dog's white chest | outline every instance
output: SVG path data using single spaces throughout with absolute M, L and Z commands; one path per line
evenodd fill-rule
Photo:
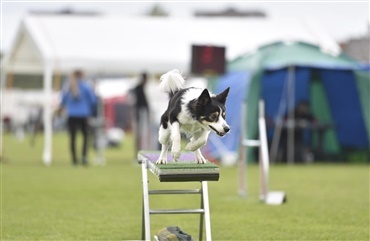
M 186 133 L 184 134 L 192 135 L 197 132 L 202 130 L 202 128 L 200 124 L 196 123 L 192 124 L 184 124 L 180 125 L 180 128 L 181 132 Z
M 180 125 L 180 131 L 186 134 L 193 134 L 203 129 L 201 124 L 197 121 L 193 119 L 190 115 L 185 112 L 183 112 L 179 114 L 178 118 Z

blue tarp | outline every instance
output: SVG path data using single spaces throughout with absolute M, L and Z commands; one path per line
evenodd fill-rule
M 215 93 L 220 93 L 228 87 L 230 87 L 230 91 L 226 103 L 226 107 L 227 111 L 226 120 L 232 130 L 225 137 L 221 138 L 215 134 L 211 133 L 208 141 L 207 150 L 211 156 L 217 158 L 221 156 L 225 151 L 229 151 L 236 152 L 238 148 L 241 131 L 241 104 L 246 98 L 250 78 L 250 74 L 245 71 L 238 71 L 234 72 L 228 73 L 221 77 L 220 78 L 215 89 Z
M 347 147 L 362 148 L 367 148 L 368 144 L 367 133 L 360 103 L 359 95 L 356 84 L 355 76 L 353 71 L 337 70 L 320 70 L 319 74 L 324 86 L 327 96 L 332 116 L 335 123 L 336 130 L 339 141 L 340 144 Z
M 261 97 L 265 100 L 266 118 L 275 119 L 278 114 L 283 115 L 287 114 L 287 108 L 279 111 L 282 111 L 282 113 L 278 113 L 281 99 L 285 100 L 285 106 L 287 107 L 288 87 L 288 82 L 289 74 L 286 68 L 274 71 L 265 71 L 265 72 L 262 78 L 262 82 Z M 294 75 L 294 79 L 300 81 L 298 82 L 294 81 L 294 106 L 302 100 L 307 101 L 309 100 L 309 83 L 311 76 L 311 72 L 309 68 L 295 68 Z M 291 107 L 288 108 L 291 109 Z

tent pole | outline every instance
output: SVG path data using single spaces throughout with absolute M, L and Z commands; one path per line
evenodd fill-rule
M 289 77 L 289 71 L 284 82 L 284 86 L 283 91 L 281 95 L 281 100 L 280 100 L 278 112 L 275 126 L 274 130 L 272 143 L 271 146 L 270 161 L 271 163 L 275 163 L 277 159 L 279 147 L 280 140 L 281 138 L 281 134 L 283 127 L 283 122 L 284 110 L 287 108 L 286 93 L 288 87 Z
M 287 155 L 288 160 L 288 164 L 294 164 L 294 151 L 295 153 L 294 146 L 294 141 L 295 143 L 294 137 L 294 133 L 295 125 L 294 120 L 295 118 L 294 113 L 294 109 L 295 89 L 295 82 L 294 84 L 295 78 L 295 67 L 290 65 L 288 69 L 289 73 L 289 77 L 288 96 L 289 109 L 288 112 L 288 119 L 287 123 L 288 131 L 288 140 L 287 151 L 288 157 Z
M 44 121 L 44 147 L 43 154 L 42 158 L 45 165 L 50 165 L 52 161 L 52 79 L 53 69 L 49 61 L 46 60 L 45 62 L 43 75 L 44 93 L 45 98 L 44 103 L 43 119 Z
M 271 147 L 270 159 L 272 163 L 276 163 L 277 159 L 279 143 L 280 141 L 282 128 L 283 126 L 282 118 L 280 117 L 279 116 L 276 122 Z

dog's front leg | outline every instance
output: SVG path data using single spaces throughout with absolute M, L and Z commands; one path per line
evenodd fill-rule
M 186 150 L 191 151 L 195 151 L 206 144 L 208 137 L 210 133 L 209 131 L 205 131 L 205 130 L 200 133 L 194 135 L 190 140 L 190 141 L 185 148 Z
M 159 157 L 157 161 L 156 160 L 156 164 L 167 164 L 167 155 L 168 145 L 164 144 L 162 144 L 161 152 Z
M 159 136 L 158 140 L 160 144 L 162 144 L 161 152 L 159 157 L 157 161 L 156 160 L 156 164 L 167 164 L 167 153 L 170 140 L 169 141 L 170 136 L 170 132 L 169 127 L 165 128 L 161 124 L 159 131 Z
M 178 122 L 175 122 L 171 124 L 171 137 L 172 143 L 171 154 L 175 162 L 178 161 L 179 158 L 181 153 L 181 139 L 180 126 Z
M 191 141 L 187 144 L 186 149 L 187 150 L 196 152 L 195 153 L 197 163 L 202 164 L 206 163 L 206 160 L 201 153 L 200 149 L 199 148 L 205 145 L 208 139 L 208 137 L 210 133 L 210 131 L 208 131 L 204 130 L 204 131 L 195 134 L 191 139 Z

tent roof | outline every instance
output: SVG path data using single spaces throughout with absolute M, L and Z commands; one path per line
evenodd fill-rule
M 307 22 L 292 21 L 291 19 L 261 19 L 193 18 L 135 17 L 107 16 L 103 15 L 93 16 L 37 15 L 29 15 L 24 18 L 12 47 L 9 53 L 6 67 L 14 72 L 32 72 L 41 73 L 43 65 L 48 62 L 53 64 L 55 70 L 62 72 L 68 72 L 76 68 L 81 68 L 88 72 L 103 73 L 135 73 L 143 70 L 160 73 L 172 68 L 179 68 L 186 72 L 190 70 L 191 44 L 207 44 L 226 47 L 227 59 L 231 59 L 243 53 L 257 48 L 262 45 L 278 41 L 303 41 L 321 46 L 322 48 L 332 52 L 338 52 L 339 48 L 335 41 L 317 26 Z
M 278 69 L 290 66 L 305 66 L 321 68 L 340 69 L 357 69 L 360 67 L 358 63 L 347 56 L 343 54 L 335 55 L 323 52 L 319 47 L 308 43 L 300 42 L 278 42 L 261 47 L 256 51 L 255 51 L 237 58 L 229 62 L 229 70 L 240 70 L 264 68 L 265 69 Z

